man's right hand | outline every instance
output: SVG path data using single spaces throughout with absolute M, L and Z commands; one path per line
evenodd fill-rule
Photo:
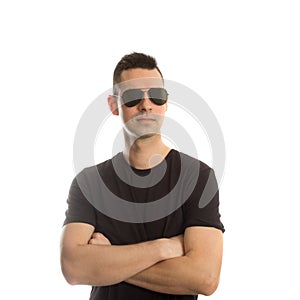
M 94 232 L 92 236 L 90 240 L 89 239 L 89 244 L 94 245 L 111 245 L 111 244 L 108 238 L 101 233 L 97 232 Z
M 166 240 L 165 247 L 167 258 L 165 259 L 168 259 L 182 256 L 185 254 L 184 247 L 183 235 L 179 235 L 171 238 L 165 239 L 162 240 Z

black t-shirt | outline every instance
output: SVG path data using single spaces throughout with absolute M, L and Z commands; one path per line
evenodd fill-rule
M 128 245 L 160 238 L 167 238 L 184 233 L 185 229 L 190 226 L 208 226 L 217 228 L 224 232 L 224 227 L 220 220 L 219 207 L 219 195 L 216 181 L 213 170 L 202 162 L 196 159 L 172 149 L 162 163 L 149 170 L 140 170 L 130 167 L 125 160 L 121 152 L 111 159 L 92 167 L 87 168 L 80 172 L 73 181 L 69 192 L 68 207 L 64 224 L 75 222 L 89 223 L 95 227 L 95 231 L 103 233 L 113 245 Z M 90 300 L 98 300 L 141 299 L 145 300 L 156 299 L 197 299 L 197 296 L 187 295 L 172 295 L 159 293 L 122 282 L 111 286 L 96 286 L 92 287 Z

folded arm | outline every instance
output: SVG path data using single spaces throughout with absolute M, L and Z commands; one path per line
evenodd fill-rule
M 115 246 L 111 245 L 107 239 L 101 242 L 103 244 L 95 246 L 90 241 L 94 232 L 95 228 L 89 224 L 79 223 L 70 223 L 64 227 L 61 242 L 61 263 L 62 271 L 67 281 L 71 284 L 82 284 L 102 286 L 115 284 L 125 280 L 161 261 L 183 255 L 182 245 L 178 241 L 170 239 L 159 239 L 147 242 L 130 245 Z
M 216 289 L 218 285 L 220 273 L 222 257 L 222 247 L 223 241 L 222 232 L 217 229 L 209 227 L 200 227 L 196 226 L 187 228 L 184 235 L 184 241 L 185 255 L 183 256 L 163 261 L 158 263 L 128 279 L 127 282 L 144 288 L 163 293 L 176 294 L 196 294 L 211 295 Z
M 200 227 L 196 226 L 187 228 L 184 235 L 184 241 L 180 235 L 171 239 L 178 241 L 184 245 L 185 255 L 161 261 L 127 279 L 126 282 L 141 287 L 158 292 L 172 294 L 197 294 L 210 295 L 215 291 L 218 285 L 220 273 L 222 258 L 223 239 L 221 230 L 209 227 Z M 98 245 L 106 243 L 105 237 L 96 233 L 90 241 L 93 244 Z

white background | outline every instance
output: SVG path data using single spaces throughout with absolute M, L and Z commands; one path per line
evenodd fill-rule
M 221 280 L 218 290 L 210 299 L 299 299 L 299 216 L 299 126 L 300 76 L 299 9 L 296 1 L 62 1 L 1 1 L 0 8 L 1 55 L 0 59 L 1 135 L 1 251 L 0 260 L 1 284 L 0 299 L 88 299 L 89 287 L 68 285 L 61 274 L 59 263 L 59 241 L 69 187 L 74 175 L 72 160 L 73 140 L 80 117 L 89 104 L 99 95 L 111 87 L 113 68 L 122 56 L 133 51 L 145 52 L 156 57 L 165 78 L 182 83 L 194 90 L 210 105 L 221 125 L 225 139 L 227 152 L 226 171 L 221 187 L 222 219 L 226 227 L 224 257 Z

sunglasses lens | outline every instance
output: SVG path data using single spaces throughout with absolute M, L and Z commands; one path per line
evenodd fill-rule
M 144 97 L 144 93 L 142 90 L 138 89 L 131 89 L 123 92 L 122 96 L 123 102 L 127 107 L 132 107 L 138 104 Z M 147 93 L 149 98 L 154 104 L 159 105 L 163 105 L 166 103 L 168 95 L 167 91 L 163 88 L 150 88 Z
M 149 88 L 148 94 L 151 101 L 157 105 L 164 105 L 166 103 L 168 95 L 167 91 L 163 88 L 151 88 L 150 90 Z
M 143 93 L 141 90 L 137 89 L 130 89 L 132 90 L 127 90 L 122 94 L 122 98 L 124 103 L 127 107 L 132 107 L 136 105 L 140 102 L 143 97 Z

